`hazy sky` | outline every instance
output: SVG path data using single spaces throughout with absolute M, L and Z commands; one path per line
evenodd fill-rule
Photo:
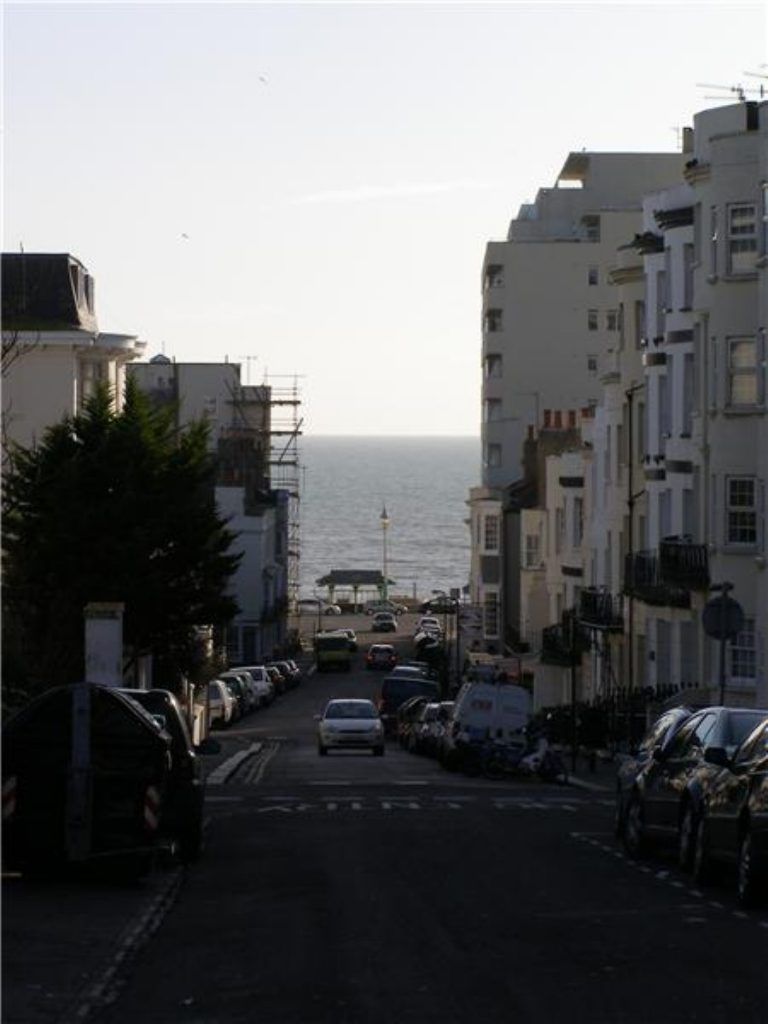
M 767 3 L 310 3 L 24 4 L 5 1 L 2 33 L 4 50 L 3 248 L 71 252 L 94 274 L 100 329 L 137 334 L 148 343 L 148 357 L 162 351 L 180 361 L 242 361 L 245 382 L 260 383 L 266 373 L 300 377 L 306 431 L 315 434 L 477 434 L 480 414 L 480 270 L 486 241 L 505 237 L 509 221 L 541 186 L 552 186 L 570 150 L 670 151 L 678 148 L 676 130 L 734 85 L 757 86 L 747 72 L 766 71 Z

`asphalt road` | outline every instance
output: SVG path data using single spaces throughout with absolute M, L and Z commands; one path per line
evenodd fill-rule
M 260 755 L 247 759 L 227 783 L 209 786 L 207 847 L 202 861 L 185 875 L 180 893 L 149 942 L 117 975 L 105 999 L 92 1001 L 87 1016 L 108 1024 L 240 1024 L 373 1024 L 419 1022 L 657 1024 L 732 1020 L 764 1024 L 768 1017 L 768 911 L 741 913 L 729 887 L 698 891 L 671 861 L 630 862 L 612 838 L 610 794 L 517 781 L 494 783 L 444 772 L 434 762 L 407 754 L 391 742 L 383 759 L 348 751 L 317 757 L 314 717 L 329 696 L 374 695 L 381 675 L 363 671 L 361 653 L 351 674 L 314 676 L 269 709 L 221 735 L 227 753 L 260 741 Z

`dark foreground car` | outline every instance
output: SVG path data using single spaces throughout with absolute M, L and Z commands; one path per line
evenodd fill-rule
M 704 760 L 722 769 L 709 778 L 704 790 L 701 811 L 696 823 L 693 862 L 694 875 L 700 883 L 710 881 L 720 863 L 736 865 L 736 881 L 739 900 L 745 906 L 757 905 L 768 896 L 768 720 L 757 727 L 730 759 L 723 748 L 710 747 Z
M 176 697 L 169 691 L 161 689 L 142 690 L 122 689 L 121 691 L 137 703 L 154 718 L 171 737 L 171 762 L 161 814 L 161 832 L 177 843 L 181 860 L 189 862 L 199 858 L 202 846 L 205 783 L 198 756 L 193 745 L 186 718 Z
M 440 698 L 439 686 L 436 682 L 423 678 L 412 678 L 389 675 L 382 680 L 381 695 L 379 701 L 379 710 L 385 731 L 389 735 L 395 733 L 397 724 L 397 712 L 401 705 L 411 697 L 423 696 L 434 702 L 438 702 Z
M 629 854 L 640 857 L 655 846 L 677 844 L 679 864 L 686 869 L 692 866 L 696 825 L 702 808 L 703 796 L 708 780 L 719 769 L 706 760 L 707 751 L 712 748 L 722 748 L 730 758 L 744 740 L 768 714 L 768 710 L 725 707 L 708 707 L 695 713 L 680 727 L 664 750 L 656 747 L 651 758 L 637 775 L 627 801 L 624 829 L 624 842 Z
M 648 729 L 635 750 L 621 762 L 617 772 L 616 787 L 615 822 L 615 832 L 618 839 L 623 837 L 628 800 L 640 772 L 654 755 L 655 750 L 663 754 L 677 731 L 693 714 L 693 710 L 685 705 L 665 711 Z

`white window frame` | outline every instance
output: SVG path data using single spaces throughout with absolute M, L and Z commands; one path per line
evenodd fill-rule
M 500 529 L 499 516 L 495 514 L 487 514 L 484 516 L 483 529 L 483 550 L 486 554 L 490 552 L 497 553 L 499 550 Z
M 725 485 L 725 545 L 730 548 L 738 548 L 746 550 L 754 550 L 759 544 L 759 482 L 756 476 L 734 476 L 726 476 Z M 751 485 L 751 501 L 736 501 L 735 488 L 745 484 Z M 737 535 L 749 531 L 750 537 L 746 539 Z M 743 494 L 748 497 L 746 487 Z
M 485 375 L 486 379 L 498 379 L 502 377 L 503 361 L 501 353 L 490 353 L 485 356 Z
M 755 264 L 758 252 L 757 219 L 757 210 L 754 203 L 747 202 L 729 203 L 726 208 L 727 218 L 727 272 L 729 276 L 740 276 L 754 273 L 756 268 Z M 738 253 L 748 254 L 743 259 L 749 262 L 749 266 L 734 266 L 734 256 Z M 741 213 L 743 220 L 735 226 L 736 213 Z M 743 211 L 751 211 L 751 215 L 744 215 Z M 750 261 L 749 253 L 753 254 Z
M 587 310 L 587 326 L 589 331 L 596 331 L 599 327 L 599 310 L 591 308 Z
M 485 457 L 485 465 L 489 468 L 500 468 L 502 464 L 502 447 L 500 443 L 496 442 L 491 442 L 486 444 Z
M 745 617 L 742 630 L 732 641 L 728 646 L 730 661 L 730 682 L 742 685 L 756 686 L 758 674 L 758 654 L 756 624 L 756 619 Z
M 761 404 L 760 369 L 759 362 L 758 339 L 754 336 L 734 336 L 726 339 L 727 390 L 725 403 L 727 408 L 753 408 Z M 747 400 L 738 400 L 734 392 L 740 385 L 751 379 L 753 386 Z M 751 347 L 752 359 L 745 361 L 743 355 L 739 358 L 734 355 L 738 347 L 748 352 Z
M 525 557 L 524 566 L 528 569 L 536 569 L 540 567 L 542 563 L 541 552 L 541 538 L 539 533 L 527 533 L 525 536 Z

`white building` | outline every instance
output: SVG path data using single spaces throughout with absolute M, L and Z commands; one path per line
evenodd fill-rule
M 99 332 L 97 324 L 93 280 L 82 263 L 70 254 L 3 253 L 2 258 L 2 417 L 3 445 L 13 441 L 27 448 L 38 440 L 46 428 L 68 415 L 76 414 L 97 383 L 109 384 L 118 407 L 122 404 L 127 364 L 142 356 L 146 345 L 134 335 Z

